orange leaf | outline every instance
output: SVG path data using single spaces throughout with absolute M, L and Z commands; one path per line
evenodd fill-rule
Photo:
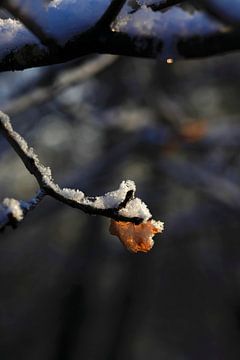
M 112 235 L 116 235 L 127 249 L 132 252 L 136 253 L 137 252 L 148 252 L 153 247 L 154 243 L 153 239 L 152 239 L 154 235 L 163 231 L 163 223 L 159 221 L 150 220 L 144 223 L 136 225 L 131 222 L 127 222 L 117 221 L 111 220 L 111 222 L 109 230 Z

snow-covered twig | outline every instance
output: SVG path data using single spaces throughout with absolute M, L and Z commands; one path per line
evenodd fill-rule
M 61 188 L 53 179 L 50 168 L 45 166 L 39 161 L 38 157 L 33 148 L 29 147 L 27 143 L 20 134 L 13 130 L 9 117 L 0 111 L 0 131 L 14 149 L 21 159 L 30 173 L 35 177 L 39 185 L 42 196 L 48 195 L 72 207 L 77 208 L 89 214 L 96 215 L 101 215 L 119 221 L 123 221 L 138 224 L 146 222 L 152 218 L 152 215 L 144 202 L 135 196 L 136 187 L 134 182 L 130 180 L 121 182 L 119 189 L 109 192 L 102 196 L 88 197 L 81 191 L 77 189 Z M 13 213 L 12 208 L 15 208 L 15 220 L 21 221 L 24 216 L 24 212 L 22 208 L 25 203 L 12 200 L 12 202 L 7 204 L 9 209 L 8 212 L 3 211 L 2 222 L 6 224 L 6 214 Z M 2 207 L 6 206 L 5 202 Z
M 14 228 L 22 221 L 29 211 L 35 209 L 35 208 L 44 197 L 46 194 L 44 190 L 39 190 L 37 194 L 31 199 L 28 201 L 17 200 L 12 198 L 5 198 L 1 204 L 0 205 L 0 230 L 2 230 L 8 225 L 13 227 Z

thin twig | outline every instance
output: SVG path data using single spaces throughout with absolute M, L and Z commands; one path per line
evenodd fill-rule
M 103 196 L 91 197 L 87 196 L 82 192 L 80 190 L 60 188 L 58 184 L 55 183 L 49 167 L 45 167 L 39 160 L 37 155 L 33 149 L 29 147 L 24 138 L 13 129 L 9 117 L 0 111 L 0 131 L 4 136 L 19 156 L 28 170 L 36 179 L 39 185 L 41 191 L 44 191 L 44 195 L 48 195 L 72 207 L 77 208 L 91 215 L 100 215 L 111 218 L 118 221 L 125 221 L 137 224 L 150 219 L 151 215 L 145 204 L 139 199 L 135 197 L 136 188 L 134 182 L 130 181 L 130 180 L 122 182 L 119 189 L 113 192 L 108 193 Z M 18 218 L 22 221 L 22 215 Z
M 30 211 L 36 208 L 40 202 L 45 196 L 46 194 L 44 190 L 39 190 L 37 194 L 31 199 L 27 201 L 18 200 L 11 198 L 5 198 L 0 206 L 0 230 L 2 230 L 7 226 L 12 226 L 13 228 L 17 227 L 18 223 L 21 222 L 28 213 Z
M 11 115 L 20 113 L 33 106 L 38 105 L 50 100 L 59 93 L 63 91 L 68 87 L 73 86 L 89 79 L 95 76 L 99 73 L 104 70 L 109 66 L 116 62 L 119 57 L 112 55 L 100 55 L 93 59 L 86 62 L 87 63 L 82 64 L 76 68 L 70 70 L 66 70 L 59 74 L 51 85 L 46 86 L 35 89 L 11 101 L 3 106 L 3 111 L 8 113 Z

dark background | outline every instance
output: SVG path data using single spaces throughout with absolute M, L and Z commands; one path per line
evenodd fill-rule
M 23 111 L 14 111 L 14 100 L 39 88 L 48 88 L 62 71 L 81 66 L 80 62 L 0 75 L 0 106 L 8 108 L 14 126 L 34 146 L 44 164 L 51 166 L 55 178 L 61 186 L 76 187 L 91 195 L 99 195 L 116 188 L 123 179 L 135 180 L 139 196 L 148 204 L 154 217 L 165 222 L 165 232 L 156 237 L 154 249 L 148 254 L 131 254 L 108 231 L 109 219 L 89 216 L 49 198 L 39 205 L 16 230 L 8 228 L 0 236 L 0 360 L 77 360 L 199 360 L 234 360 L 240 358 L 240 185 L 240 127 L 239 123 L 240 55 L 234 54 L 199 61 L 182 61 L 169 65 L 159 61 L 120 58 L 108 68 L 89 80 L 67 88 L 38 105 L 29 106 Z M 5 140 L 0 138 L 0 197 L 31 198 L 37 188 L 37 184 Z

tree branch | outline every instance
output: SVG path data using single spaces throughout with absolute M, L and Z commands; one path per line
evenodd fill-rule
M 0 131 L 4 136 L 22 160 L 28 170 L 36 179 L 40 188 L 40 194 L 29 203 L 20 202 L 13 199 L 3 202 L 1 210 L 0 223 L 1 227 L 6 226 L 7 218 L 11 218 L 8 223 L 15 224 L 23 219 L 24 215 L 24 208 L 28 210 L 33 209 L 44 196 L 48 195 L 59 201 L 72 207 L 77 208 L 91 215 L 101 215 L 119 221 L 131 222 L 137 224 L 148 221 L 152 217 L 145 203 L 135 196 L 136 187 L 133 181 L 128 180 L 121 183 L 119 189 L 108 193 L 102 196 L 88 197 L 81 190 L 60 188 L 58 184 L 54 182 L 50 168 L 43 165 L 39 160 L 37 155 L 33 149 L 29 147 L 26 141 L 12 127 L 9 117 L 0 111 Z
M 54 81 L 49 86 L 40 87 L 30 91 L 23 95 L 16 98 L 3 106 L 3 111 L 11 115 L 18 114 L 33 106 L 35 106 L 51 100 L 55 96 L 63 91 L 67 88 L 75 85 L 87 80 L 96 75 L 110 66 L 118 59 L 118 56 L 110 55 L 99 55 L 93 59 L 89 60 L 85 63 L 77 67 L 70 70 L 65 70 L 58 74 Z
M 21 222 L 28 213 L 30 211 L 36 208 L 37 206 L 44 197 L 46 194 L 43 190 L 39 190 L 37 194 L 31 199 L 28 201 L 17 200 L 12 198 L 5 198 L 0 206 L 0 232 L 2 229 L 3 231 L 6 226 L 12 226 L 13 228 L 17 227 L 18 223 Z
M 109 26 L 124 1 L 115 1 L 95 25 L 90 29 L 84 32 L 79 24 L 79 33 L 70 36 L 57 52 L 46 50 L 31 33 L 19 25 L 14 28 L 14 36 L 12 36 L 12 20 L 1 20 L 0 27 L 4 35 L 0 35 L 0 71 L 16 70 L 65 62 L 82 56 L 94 53 L 104 53 L 152 58 L 159 58 L 165 60 L 169 58 L 175 59 L 204 57 L 240 49 L 240 32 L 239 27 L 227 27 L 206 15 L 203 11 L 197 10 L 192 13 L 176 6 L 170 7 L 165 12 L 153 11 L 149 8 L 143 6 L 133 13 L 123 17 L 119 17 Z M 19 42 L 15 41 L 19 38 Z

